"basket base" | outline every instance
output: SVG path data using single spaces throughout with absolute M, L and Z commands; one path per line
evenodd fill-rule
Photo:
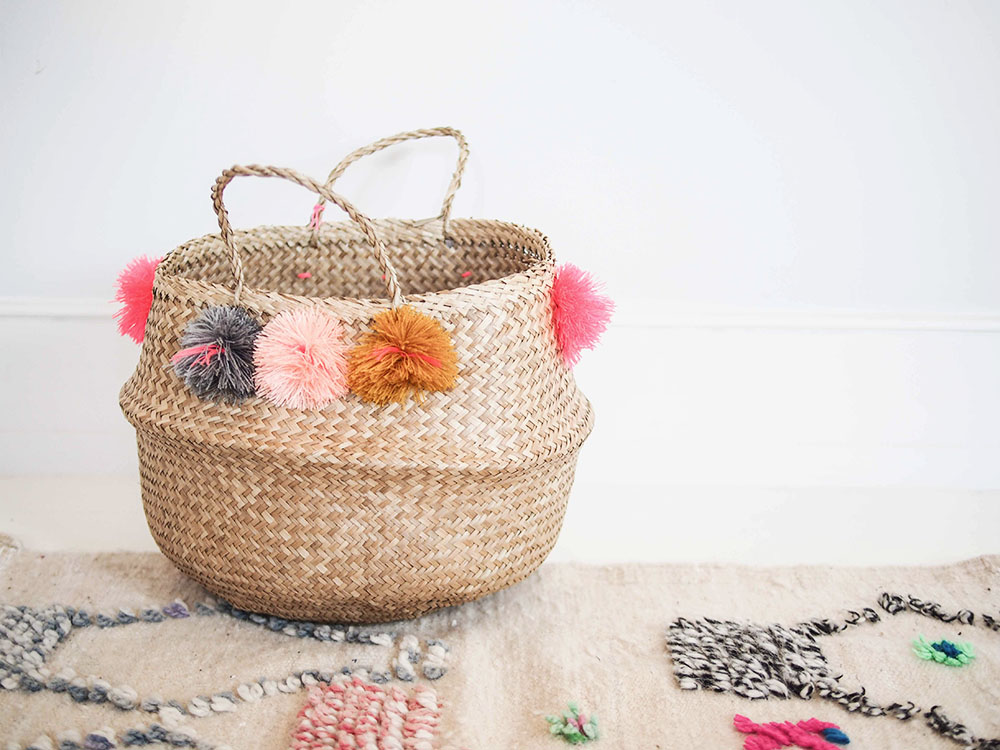
M 523 580 L 541 564 L 554 545 L 562 523 L 575 469 L 576 453 L 527 468 L 490 473 L 429 470 L 380 471 L 312 463 L 304 466 L 272 462 L 262 472 L 260 456 L 238 455 L 225 456 L 140 430 L 138 437 L 143 504 L 150 530 L 161 551 L 182 571 L 238 608 L 299 620 L 362 624 L 410 618 L 487 595 Z

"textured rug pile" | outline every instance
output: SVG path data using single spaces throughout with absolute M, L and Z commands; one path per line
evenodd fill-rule
M 188 581 L 158 554 L 43 554 L 10 548 L 0 554 L 0 733 L 9 748 L 92 750 L 151 745 L 203 748 L 353 748 L 401 750 L 560 749 L 574 740 L 595 748 L 691 748 L 770 750 L 785 747 L 933 748 L 1000 749 L 1000 557 L 983 557 L 948 566 L 919 568 L 754 568 L 725 565 L 606 566 L 547 565 L 523 583 L 492 597 L 414 621 L 356 628 L 281 620 L 239 611 Z

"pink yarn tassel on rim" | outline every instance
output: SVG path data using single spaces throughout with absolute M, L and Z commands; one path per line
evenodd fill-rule
M 572 368 L 579 361 L 582 351 L 595 348 L 611 319 L 614 309 L 614 302 L 601 292 L 601 284 L 590 274 L 569 262 L 556 269 L 551 294 L 552 321 L 557 342 L 566 366 Z
M 115 287 L 116 292 L 114 300 L 122 305 L 118 312 L 113 316 L 117 319 L 119 333 L 132 339 L 137 343 L 142 343 L 146 324 L 152 304 L 152 292 L 156 269 L 163 258 L 150 258 L 146 256 L 141 256 L 130 261 L 118 276 Z

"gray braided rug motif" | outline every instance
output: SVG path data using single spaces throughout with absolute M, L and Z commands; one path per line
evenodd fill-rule
M 872 701 L 864 688 L 849 690 L 841 685 L 840 676 L 831 666 L 821 648 L 820 638 L 831 636 L 851 628 L 881 622 L 881 615 L 871 607 L 849 612 L 844 620 L 815 619 L 790 627 L 708 619 L 693 620 L 678 618 L 668 628 L 667 644 L 679 686 L 684 690 L 706 690 L 734 694 L 750 700 L 801 698 L 807 701 L 815 696 L 837 703 L 846 710 L 871 717 L 887 716 L 906 721 L 922 714 L 931 730 L 963 747 L 978 750 L 1000 750 L 1000 739 L 978 738 L 965 726 L 948 718 L 939 705 L 923 708 L 911 701 L 880 705 Z M 969 609 L 947 614 L 939 604 L 912 597 L 885 592 L 879 597 L 878 606 L 891 617 L 909 611 L 943 623 L 976 626 L 1000 638 L 1000 618 L 985 613 L 978 617 Z

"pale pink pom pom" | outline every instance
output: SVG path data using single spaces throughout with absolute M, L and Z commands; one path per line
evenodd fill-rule
M 313 409 L 320 408 L 342 397 L 347 391 L 347 347 L 343 340 L 343 327 L 334 317 L 317 309 L 303 308 L 280 313 L 265 326 L 256 341 L 254 356 L 256 386 L 259 394 L 279 405 L 299 409 Z
M 122 270 L 117 279 L 115 287 L 115 301 L 122 303 L 122 307 L 114 316 L 118 321 L 118 329 L 121 335 L 132 338 L 136 343 L 142 343 L 146 323 L 152 303 L 152 291 L 156 268 L 163 258 L 150 258 L 146 256 L 141 256 L 134 259 Z
M 600 293 L 601 284 L 589 274 L 572 264 L 566 263 L 556 269 L 551 295 L 553 323 L 556 338 L 566 367 L 573 367 L 579 360 L 581 353 L 584 349 L 593 349 L 608 326 L 614 309 L 614 302 L 608 297 Z

